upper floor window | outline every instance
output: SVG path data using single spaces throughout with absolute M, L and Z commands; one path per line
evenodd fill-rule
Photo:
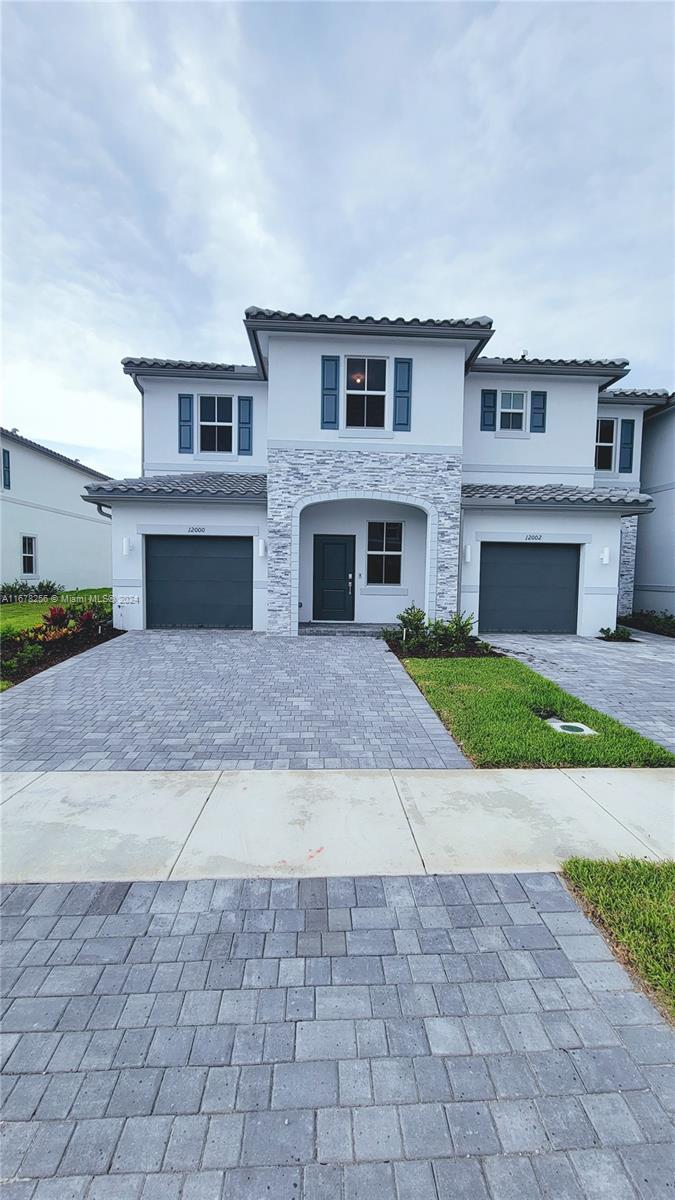
M 36 574 L 36 537 L 23 535 L 22 538 L 22 566 L 21 571 L 23 575 L 32 576 Z
M 7 490 L 10 490 L 11 484 L 10 451 L 4 447 L 2 450 L 2 487 Z
M 614 419 L 597 419 L 596 428 L 595 469 L 599 471 L 612 471 L 614 467 L 616 423 Z
M 347 358 L 346 369 L 346 426 L 354 428 L 384 428 L 385 422 L 386 365 L 386 360 L 377 358 Z
M 402 546 L 402 535 L 403 527 L 401 522 L 368 522 L 367 569 L 367 584 L 372 585 L 385 584 L 400 585 L 401 581 Z
M 525 430 L 525 393 L 521 391 L 503 391 L 500 395 L 499 429 L 521 431 Z
M 232 452 L 233 442 L 233 436 L 232 397 L 201 395 L 200 399 L 199 420 L 199 448 L 201 452 L 215 452 L 228 453 Z

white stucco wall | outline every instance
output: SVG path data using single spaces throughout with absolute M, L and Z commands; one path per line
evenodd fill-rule
M 393 502 L 360 501 L 336 501 L 310 505 L 302 511 L 300 518 L 299 591 L 300 622 L 312 621 L 313 615 L 313 540 L 316 533 L 355 535 L 355 621 L 367 623 L 393 622 L 400 611 L 412 603 L 425 608 L 426 531 L 427 523 L 426 513 L 419 509 Z M 368 521 L 399 521 L 403 523 L 403 549 L 401 586 L 397 588 L 386 586 L 368 586 L 366 560 Z
M 598 382 L 560 377 L 473 372 L 466 379 L 463 434 L 464 481 L 521 484 L 558 484 L 562 486 L 593 486 L 596 420 L 598 413 Z M 525 391 L 527 398 L 526 428 L 522 433 L 506 431 L 480 431 L 482 389 L 502 391 Z M 529 397 L 532 390 L 547 392 L 546 432 L 529 433 Z
M 145 534 L 198 536 L 250 536 L 254 538 L 253 553 L 253 629 L 264 632 L 267 622 L 267 556 L 259 554 L 258 539 L 267 540 L 267 517 L 264 505 L 234 504 L 185 504 L 170 502 L 125 501 L 113 504 L 112 540 L 113 574 L 113 610 L 115 627 L 122 629 L 141 629 L 145 627 L 144 568 L 144 538 Z M 128 552 L 124 554 L 126 538 Z M 196 526 L 201 532 L 192 532 Z
M 642 489 L 654 499 L 655 512 L 639 517 L 638 526 L 634 605 L 635 610 L 665 610 L 675 615 L 675 406 L 646 419 L 644 425 L 643 444 Z
M 461 445 L 464 374 L 464 347 L 458 343 L 418 339 L 400 339 L 385 337 L 297 335 L 272 334 L 269 340 L 269 402 L 268 435 L 272 445 L 297 447 L 334 444 L 347 448 L 367 445 L 372 449 L 384 450 L 420 446 L 458 449 Z M 345 430 L 346 356 L 365 357 L 370 356 L 387 359 L 385 415 L 385 430 Z M 321 428 L 321 355 L 340 356 L 340 430 L 326 430 Z M 394 361 L 396 357 L 411 358 L 413 362 L 412 385 L 412 416 L 410 432 L 392 432 Z
M 601 627 L 614 627 L 616 623 L 620 538 L 620 516 L 611 514 L 587 512 L 553 512 L 531 511 L 527 513 L 470 508 L 463 511 L 460 594 L 462 611 L 474 614 L 477 629 L 480 573 L 480 541 L 526 541 L 541 538 L 542 542 L 580 544 L 579 596 L 577 633 L 582 636 L 595 636 Z M 605 565 L 600 561 L 604 548 L 609 548 L 609 562 Z M 469 547 L 470 562 L 466 563 L 466 547 Z
M 11 487 L 0 491 L 0 528 L 2 581 L 49 579 L 68 588 L 104 587 L 111 583 L 111 540 L 110 521 L 99 515 L 94 507 L 82 500 L 85 485 L 94 481 L 92 476 L 13 441 L 2 439 L 2 447 L 10 452 Z M 22 536 L 31 536 L 37 539 L 36 573 L 31 576 L 22 575 Z
M 193 377 L 173 378 L 139 376 L 139 381 L 143 387 L 143 473 L 147 475 L 202 471 L 251 471 L 264 468 L 267 454 L 267 383 L 261 382 Z M 199 452 L 198 420 L 200 395 L 232 396 L 233 402 L 233 453 Z M 237 455 L 237 400 L 239 396 L 253 396 L 253 454 Z M 178 452 L 178 394 L 193 395 L 194 452 L 190 454 Z

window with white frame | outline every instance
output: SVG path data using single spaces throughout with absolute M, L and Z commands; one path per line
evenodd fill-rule
M 37 540 L 34 536 L 23 535 L 21 540 L 22 542 L 22 566 L 21 571 L 23 575 L 32 576 L 36 574 Z
M 401 522 L 368 522 L 367 556 L 367 585 L 400 585 L 401 581 L 403 526 Z
M 612 471 L 614 462 L 616 423 L 614 419 L 597 419 L 596 428 L 595 469 L 599 471 Z
M 386 359 L 377 358 L 350 358 L 346 362 L 346 426 L 353 428 L 385 428 Z
M 526 401 L 525 392 L 519 391 L 502 391 L 500 395 L 500 406 L 499 429 L 505 431 L 523 431 L 525 427 L 525 411 Z
M 208 452 L 231 453 L 233 446 L 233 406 L 232 397 L 227 396 L 203 395 L 200 398 L 199 423 L 199 446 L 200 452 Z

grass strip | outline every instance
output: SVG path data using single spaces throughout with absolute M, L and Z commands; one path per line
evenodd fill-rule
M 639 975 L 661 1005 L 675 1018 L 675 861 L 654 863 L 638 859 L 624 859 L 619 861 L 595 860 L 575 857 L 562 864 L 565 876 L 591 916 L 601 925 L 627 966 Z
M 505 657 L 476 659 L 404 659 L 404 665 L 426 698 L 475 765 L 488 768 L 513 767 L 658 767 L 675 765 L 675 755 L 612 718 L 596 711 L 519 661 Z M 580 721 L 597 731 L 597 736 L 585 737 L 558 733 L 545 723 L 539 713 L 556 716 L 566 721 Z

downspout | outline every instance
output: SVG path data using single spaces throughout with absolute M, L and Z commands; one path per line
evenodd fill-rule
M 144 415 L 144 388 L 139 382 L 137 373 L 133 373 L 131 377 L 134 384 L 141 394 L 141 475 L 145 476 L 145 452 L 144 448 L 145 444 Z
M 99 515 L 108 519 L 112 520 L 112 515 L 111 511 L 104 511 L 102 503 L 96 502 L 96 508 Z

